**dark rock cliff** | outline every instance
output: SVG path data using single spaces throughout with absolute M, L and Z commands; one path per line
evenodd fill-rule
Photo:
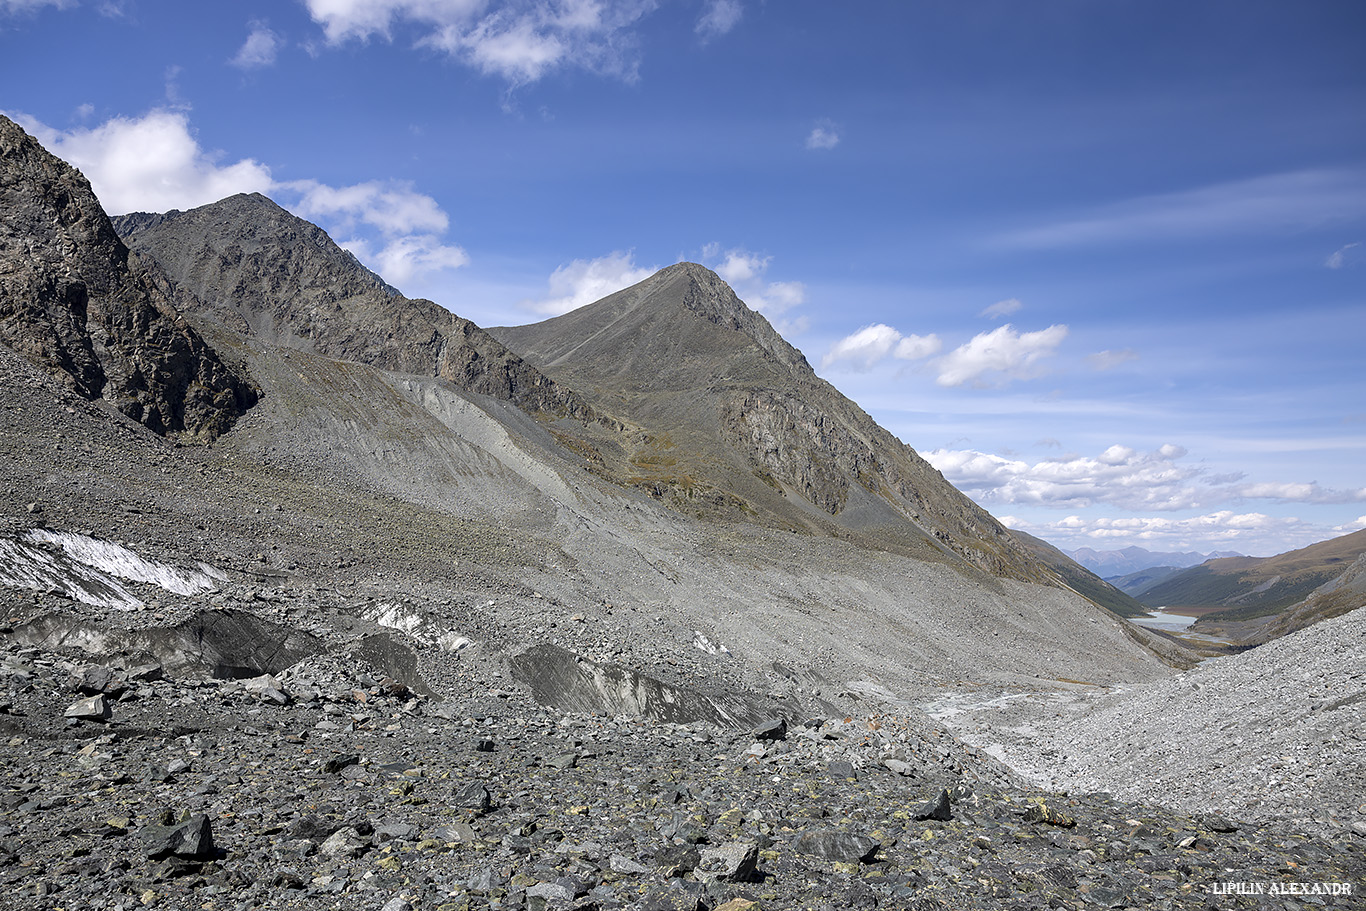
M 257 393 L 248 380 L 224 363 L 172 306 L 170 283 L 147 263 L 130 254 L 81 173 L 45 150 L 14 122 L 0 116 L 0 340 L 54 372 L 84 397 L 109 399 L 120 411 L 158 433 L 182 432 L 210 439 L 224 432 L 256 399 Z

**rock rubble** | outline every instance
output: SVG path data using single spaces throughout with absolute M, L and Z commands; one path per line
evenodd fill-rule
M 217 679 L 77 664 L 76 655 L 10 644 L 0 649 L 5 709 L 0 721 L 0 881 L 12 891 L 12 907 L 63 908 L 611 909 L 1202 908 L 1221 906 L 1211 892 L 1222 882 L 1328 882 L 1360 885 L 1366 862 L 1364 839 L 1349 832 L 1304 834 L 1264 821 L 1180 812 L 1104 793 L 1064 794 L 1033 789 L 983 751 L 964 745 L 918 713 L 791 718 L 743 729 L 562 712 L 539 705 L 522 692 L 473 688 L 438 699 L 421 697 L 362 663 L 317 655 L 269 677 Z M 67 716 L 65 701 L 98 681 L 118 680 L 106 717 Z

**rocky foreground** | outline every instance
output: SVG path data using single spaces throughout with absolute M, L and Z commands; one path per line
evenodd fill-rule
M 787 718 L 746 730 L 561 713 L 536 704 L 514 684 L 488 680 L 489 666 L 446 652 L 448 697 L 424 696 L 362 660 L 325 649 L 274 675 L 219 680 L 150 663 L 92 664 L 84 651 L 24 646 L 17 638 L 10 627 L 0 673 L 0 874 L 13 908 L 663 909 L 1222 908 L 1361 907 L 1366 861 L 1362 838 L 1348 831 L 1297 833 L 1274 823 L 1165 810 L 1158 790 L 1144 803 L 1097 793 L 1065 795 L 1033 789 L 986 755 L 957 741 L 920 714 Z M 335 619 L 315 634 L 338 644 L 357 631 Z M 52 606 L 11 599 L 5 616 L 39 615 Z M 218 601 L 245 610 L 255 595 L 241 591 Z M 275 616 L 298 606 L 257 603 Z

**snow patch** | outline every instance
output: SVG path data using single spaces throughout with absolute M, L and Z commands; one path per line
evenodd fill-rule
M 699 631 L 693 630 L 693 646 L 706 654 L 715 655 L 729 654 L 729 649 L 719 643 L 715 643 Z
M 123 546 L 80 534 L 33 529 L 18 537 L 0 537 L 0 584 L 40 591 L 55 591 L 73 600 L 93 606 L 132 611 L 143 606 L 142 602 L 119 581 L 151 584 L 181 596 L 192 596 L 214 589 L 228 577 L 208 564 L 200 563 L 188 569 L 146 559 Z
M 443 651 L 457 652 L 473 644 L 473 641 L 452 631 L 433 630 L 430 621 L 417 611 L 386 602 L 368 612 L 369 618 L 380 625 L 400 631 L 427 645 L 435 645 Z

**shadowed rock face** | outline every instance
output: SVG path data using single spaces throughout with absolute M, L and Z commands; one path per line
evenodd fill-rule
M 114 219 L 115 227 L 132 249 L 149 257 L 192 295 L 185 305 L 213 317 L 227 327 L 270 344 L 313 352 L 392 371 L 442 378 L 464 389 L 511 402 L 529 412 L 593 421 L 598 416 L 579 396 L 559 385 L 514 354 L 479 327 L 432 302 L 404 297 L 335 243 L 322 229 L 293 215 L 260 194 L 240 194 L 190 211 L 159 214 L 135 213 Z
M 650 677 L 616 665 L 594 662 L 555 645 L 538 645 L 510 658 L 509 663 L 514 678 L 526 684 L 539 704 L 566 711 L 630 716 L 668 723 L 708 722 L 723 728 L 740 728 L 752 726 L 783 711 L 791 714 L 799 709 L 794 705 L 779 706 L 772 701 L 741 693 L 712 696 L 693 690 L 669 685 Z
M 734 518 L 758 518 L 768 524 L 857 539 L 866 544 L 923 557 L 947 551 L 995 575 L 1057 584 L 1053 574 L 1010 538 L 1003 526 L 954 488 L 934 468 L 816 374 L 799 351 L 786 342 L 761 315 L 748 308 L 719 276 L 698 264 L 680 263 L 591 305 L 534 325 L 489 330 L 492 334 L 552 377 L 584 393 L 592 404 L 651 431 L 630 457 L 627 481 L 648 490 L 719 490 L 732 495 Z
M 223 679 L 247 678 L 280 672 L 322 649 L 321 641 L 309 634 L 259 617 L 241 609 L 206 610 L 174 626 L 129 630 L 110 630 L 106 626 L 66 614 L 48 614 L 14 628 L 14 640 L 26 645 L 52 649 L 79 649 L 97 657 L 131 665 L 151 658 L 172 674 L 187 673 Z
M 83 397 L 109 399 L 125 414 L 158 433 L 185 432 L 211 439 L 222 433 L 256 400 L 256 392 L 248 381 L 224 363 L 172 306 L 169 283 L 153 269 L 129 254 L 81 173 L 47 152 L 12 121 L 0 116 L 0 340 L 57 374 Z

